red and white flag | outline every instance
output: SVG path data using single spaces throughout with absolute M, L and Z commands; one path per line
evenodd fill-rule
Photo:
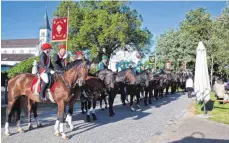
M 67 40 L 68 28 L 68 21 L 67 17 L 65 18 L 57 18 L 53 19 L 52 28 L 52 40 L 53 42 L 57 42 L 58 40 L 58 42 L 65 41 Z

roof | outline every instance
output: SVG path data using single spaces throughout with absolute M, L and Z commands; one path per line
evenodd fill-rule
M 33 47 L 38 45 L 40 41 L 38 40 L 40 39 L 11 39 L 7 40 L 1 40 L 1 48 L 22 48 L 22 47 L 24 48 L 29 47 Z
M 34 56 L 33 54 L 1 54 L 1 61 L 22 61 L 27 59 L 31 57 L 35 57 Z
M 39 28 L 42 29 L 46 29 L 51 30 L 49 23 L 49 21 L 47 11 L 46 12 L 44 18 L 44 20 L 43 25 Z

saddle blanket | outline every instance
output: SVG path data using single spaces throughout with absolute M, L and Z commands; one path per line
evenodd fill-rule
M 41 85 L 40 87 L 41 81 L 41 79 L 36 77 L 32 80 L 31 87 L 31 91 L 36 94 L 39 95 L 40 89 Z M 51 102 L 55 103 L 55 101 L 54 100 L 51 92 L 55 92 L 54 91 L 56 87 L 56 81 L 54 81 L 54 82 L 51 86 L 51 87 L 46 90 L 46 97 L 48 97 L 48 98 Z

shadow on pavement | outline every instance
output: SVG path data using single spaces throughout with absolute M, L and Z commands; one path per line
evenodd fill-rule
M 229 141 L 229 140 L 225 140 L 215 139 L 208 139 L 200 138 L 196 138 L 189 136 L 191 137 L 186 137 L 182 139 L 177 141 L 171 142 L 169 143 L 228 143 Z

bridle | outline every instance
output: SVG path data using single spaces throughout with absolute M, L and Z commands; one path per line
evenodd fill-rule
M 75 88 L 77 84 L 79 81 L 79 79 L 82 79 L 84 75 L 81 75 L 81 71 L 80 73 L 79 70 L 84 64 L 85 63 L 81 63 L 80 65 L 76 67 L 77 69 L 74 75 L 75 75 L 74 78 L 76 78 L 78 76 L 79 77 L 75 82 L 73 85 L 74 86 L 69 85 L 64 78 L 63 74 L 60 75 L 62 80 L 68 89 Z M 87 74 L 86 72 L 85 74 Z

